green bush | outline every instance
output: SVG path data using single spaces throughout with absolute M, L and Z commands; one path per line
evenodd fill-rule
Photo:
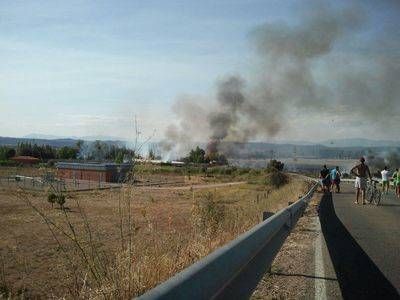
M 17 166 L 18 164 L 17 162 L 10 160 L 0 160 L 0 166 Z
M 57 195 L 53 193 L 50 193 L 47 198 L 48 202 L 51 203 L 51 204 L 53 208 L 53 204 L 56 202 L 57 196 Z
M 273 186 L 277 188 L 279 188 L 287 183 L 288 183 L 288 176 L 282 172 L 275 170 L 276 171 L 272 171 L 267 178 L 267 182 Z
M 65 200 L 65 195 L 61 194 L 58 194 L 56 200 L 57 204 L 59 204 L 61 209 L 63 209 L 63 207 L 66 201 Z
M 63 209 L 63 207 L 66 201 L 66 198 L 64 194 L 60 194 L 50 193 L 49 195 L 48 193 L 47 200 L 51 204 L 53 208 L 53 204 L 56 203 L 60 206 L 61 209 Z

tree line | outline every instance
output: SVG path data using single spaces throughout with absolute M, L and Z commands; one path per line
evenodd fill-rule
M 21 142 L 14 146 L 0 146 L 0 161 L 7 161 L 16 156 L 31 156 L 39 159 L 45 162 L 54 159 L 77 160 L 81 159 L 84 160 L 103 160 L 114 161 L 121 164 L 124 160 L 134 158 L 135 154 L 134 150 L 122 146 L 114 145 L 110 145 L 101 141 L 88 142 L 78 141 L 75 146 L 54 147 L 49 145 L 39 145 L 35 143 L 27 142 Z
M 215 163 L 220 165 L 224 165 L 228 164 L 228 160 L 224 154 L 218 153 L 206 154 L 205 150 L 197 146 L 195 149 L 190 150 L 189 154 L 185 157 L 180 160 L 184 161 L 186 163 L 195 163 L 199 164 L 204 163 Z

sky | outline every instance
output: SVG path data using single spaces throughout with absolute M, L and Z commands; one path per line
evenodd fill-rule
M 300 14 L 308 13 L 318 1 L 241 0 L 169 1 L 74 1 L 16 1 L 0 0 L 0 136 L 23 136 L 33 133 L 62 136 L 112 136 L 131 140 L 135 135 L 134 121 L 136 117 L 141 137 L 152 136 L 156 140 L 163 140 L 165 129 L 178 118 L 172 109 L 177 98 L 191 96 L 204 98 L 203 105 L 208 106 L 214 97 L 216 81 L 228 74 L 238 74 L 250 81 L 258 74 L 254 71 L 259 66 L 254 48 L 251 44 L 249 34 L 258 26 L 265 23 L 283 22 L 295 26 Z M 312 141 L 324 139 L 328 131 L 331 138 L 367 137 L 371 138 L 399 139 L 398 130 L 392 130 L 364 122 L 353 123 L 343 116 L 335 115 L 327 121 L 327 116 L 323 116 L 292 113 L 286 129 L 270 140 L 305 140 Z M 361 1 L 368 18 L 366 29 L 358 35 L 359 40 L 369 40 L 384 34 L 387 26 L 399 28 L 400 10 L 396 1 Z M 336 59 L 340 59 L 340 53 L 345 53 L 347 58 L 376 51 L 347 40 L 339 44 Z M 348 1 L 331 1 L 330 6 L 346 6 Z M 393 53 L 399 53 L 398 43 L 394 43 L 395 47 L 389 50 Z M 321 123 L 327 129 L 321 130 Z

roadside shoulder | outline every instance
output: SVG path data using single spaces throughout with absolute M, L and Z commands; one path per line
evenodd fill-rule
M 265 274 L 252 295 L 251 299 L 333 299 L 341 298 L 340 290 L 337 281 L 329 256 L 321 230 L 318 215 L 318 207 L 322 194 L 316 193 L 310 202 L 302 218 L 300 218 L 295 228 L 289 236 L 272 264 L 270 272 Z

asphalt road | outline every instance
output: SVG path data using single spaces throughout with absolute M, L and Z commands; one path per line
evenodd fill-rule
M 320 205 L 319 214 L 322 230 L 331 261 L 335 270 L 343 299 L 400 299 L 400 200 L 395 198 L 392 191 L 382 202 L 380 206 L 355 204 L 355 197 L 353 184 L 343 184 L 342 194 L 324 195 Z

